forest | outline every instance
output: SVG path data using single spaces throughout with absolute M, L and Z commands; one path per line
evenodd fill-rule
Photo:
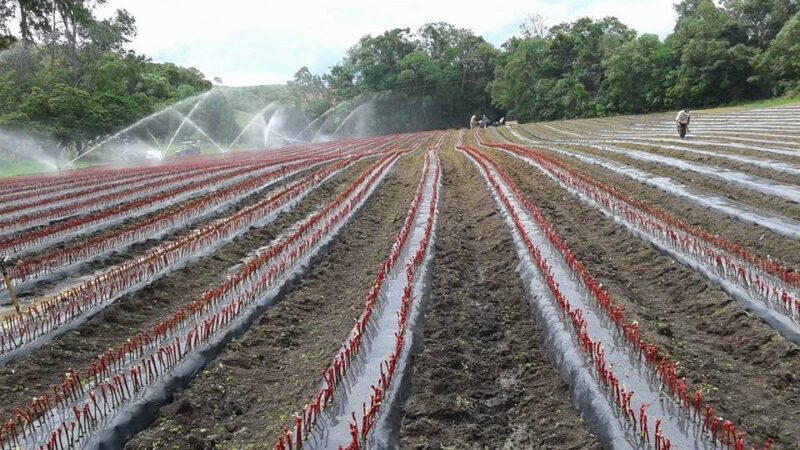
M 315 101 L 306 102 L 313 114 L 341 100 L 363 95 L 379 98 L 390 130 L 409 130 L 465 125 L 471 113 L 486 114 L 496 121 L 502 114 L 525 122 L 652 112 L 678 108 L 705 107 L 775 97 L 796 97 L 800 88 L 800 5 L 797 0 L 685 0 L 675 5 L 677 19 L 673 33 L 663 39 L 651 34 L 640 34 L 613 17 L 596 20 L 590 18 L 549 26 L 540 15 L 529 16 L 518 32 L 498 49 L 473 32 L 444 23 L 429 24 L 412 33 L 410 29 L 394 29 L 377 36 L 364 36 L 330 72 L 317 77 L 301 69 L 293 82 Z
M 640 34 L 612 16 L 600 19 L 584 18 L 551 26 L 542 16 L 531 14 L 517 33 L 498 48 L 470 30 L 443 23 L 429 23 L 416 30 L 401 28 L 362 37 L 327 73 L 315 74 L 303 66 L 285 86 L 254 87 L 228 92 L 250 112 L 275 99 L 299 109 L 311 121 L 340 104 L 370 106 L 373 133 L 409 131 L 465 126 L 470 114 L 486 114 L 493 121 L 505 116 L 525 122 L 652 112 L 680 108 L 706 107 L 774 97 L 796 97 L 800 91 L 800 6 L 797 0 L 685 0 L 675 5 L 677 20 L 673 32 L 664 38 L 650 34 Z M 0 0 L 0 83 L 0 128 L 17 128 L 55 138 L 60 145 L 80 148 L 88 141 L 113 132 L 161 108 L 211 88 L 213 84 L 196 69 L 155 62 L 126 48 L 136 31 L 135 17 L 120 9 L 113 18 L 98 19 L 95 12 L 106 0 Z M 229 134 L 237 132 L 228 112 Z
M 125 48 L 136 32 L 135 19 L 124 10 L 118 10 L 112 19 L 98 19 L 95 12 L 106 0 L 0 0 L 0 50 L 0 78 L 0 129 L 19 129 L 26 133 L 54 139 L 62 146 L 80 148 L 91 140 L 119 129 L 169 104 L 211 88 L 212 84 L 198 70 L 180 67 L 170 63 L 156 63 Z

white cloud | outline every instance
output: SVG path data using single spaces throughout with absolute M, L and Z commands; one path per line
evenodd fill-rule
M 638 31 L 666 35 L 674 25 L 673 0 L 584 0 L 515 2 L 400 0 L 385 1 L 365 0 L 313 0 L 277 2 L 246 0 L 209 1 L 205 0 L 111 0 L 104 12 L 119 8 L 126 9 L 136 17 L 139 33 L 131 45 L 134 49 L 159 61 L 169 61 L 198 68 L 210 78 L 218 76 L 231 85 L 281 83 L 291 78 L 296 69 L 304 65 L 320 72 L 340 59 L 346 50 L 365 34 L 377 34 L 394 27 L 408 27 L 415 29 L 427 22 L 445 21 L 460 27 L 469 28 L 498 45 L 513 34 L 528 14 L 541 13 L 551 25 L 585 16 L 597 17 L 615 16 Z

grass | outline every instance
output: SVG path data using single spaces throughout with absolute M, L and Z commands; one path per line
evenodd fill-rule
M 4 161 L 0 154 L 0 178 L 17 176 L 41 174 L 54 172 L 55 169 L 45 164 L 34 161 Z M 73 165 L 75 169 L 79 169 L 94 166 L 103 162 L 97 161 L 77 160 Z
M 33 161 L 14 161 L 10 162 L 6 161 L 2 161 L 0 165 L 0 177 L 7 177 L 40 173 L 52 170 L 53 169 L 44 164 Z
M 750 109 L 757 109 L 773 107 L 786 106 L 800 105 L 800 97 L 794 97 L 792 98 L 776 98 L 756 101 L 736 103 L 734 104 L 714 108 L 704 109 L 701 111 L 708 112 L 725 112 L 738 111 Z

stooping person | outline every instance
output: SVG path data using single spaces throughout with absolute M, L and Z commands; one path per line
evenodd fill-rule
M 679 134 L 681 138 L 685 138 L 685 137 L 688 132 L 688 128 L 691 118 L 689 109 L 684 109 L 679 112 L 676 118 L 676 123 Z

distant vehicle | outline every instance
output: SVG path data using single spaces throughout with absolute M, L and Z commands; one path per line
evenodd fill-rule
M 196 141 L 186 141 L 180 142 L 180 146 L 181 146 L 179 150 L 175 152 L 174 156 L 179 157 L 198 155 L 200 154 L 200 150 L 198 145 Z

